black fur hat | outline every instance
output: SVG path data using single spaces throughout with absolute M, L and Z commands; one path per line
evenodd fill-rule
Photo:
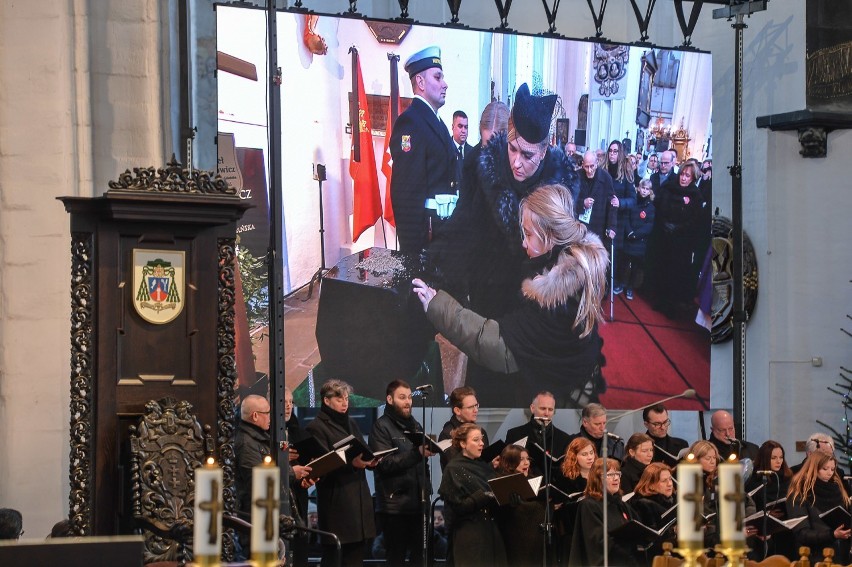
M 539 143 L 548 137 L 552 120 L 553 111 L 555 107 L 557 95 L 533 96 L 530 92 L 528 85 L 524 83 L 518 88 L 512 110 L 512 116 L 515 129 L 524 140 L 531 143 Z

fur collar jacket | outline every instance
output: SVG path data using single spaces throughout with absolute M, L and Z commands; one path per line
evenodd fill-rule
M 589 231 L 582 241 L 566 247 L 555 247 L 547 258 L 547 266 L 536 275 L 523 281 L 521 290 L 524 297 L 535 302 L 542 308 L 551 309 L 567 303 L 571 300 L 579 302 L 582 289 L 591 284 L 602 288 L 605 284 L 607 267 L 609 262 L 609 257 L 598 236 Z M 590 273 L 588 277 L 583 269 L 584 264 L 588 266 Z

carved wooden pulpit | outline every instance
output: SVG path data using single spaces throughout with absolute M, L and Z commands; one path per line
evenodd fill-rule
M 165 168 L 136 168 L 121 175 L 104 195 L 96 198 L 60 197 L 71 217 L 71 282 L 70 519 L 76 535 L 113 535 L 132 531 L 129 427 L 138 423 L 148 401 L 171 397 L 191 404 L 201 425 L 211 425 L 218 459 L 224 471 L 224 510 L 235 511 L 233 436 L 235 429 L 235 354 L 234 327 L 236 223 L 248 207 L 225 181 L 207 172 L 185 169 L 173 159 Z

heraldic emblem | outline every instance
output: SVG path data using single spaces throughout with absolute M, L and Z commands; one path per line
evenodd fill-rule
M 133 249 L 133 274 L 134 306 L 138 314 L 146 321 L 156 324 L 165 324 L 175 319 L 181 312 L 183 307 L 185 286 L 184 277 L 185 255 L 184 251 L 174 251 Z

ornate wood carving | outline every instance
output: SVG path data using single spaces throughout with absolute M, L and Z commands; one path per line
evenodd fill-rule
M 93 330 L 93 311 L 95 298 L 93 294 L 93 233 L 74 232 L 71 239 L 71 346 L 70 439 L 70 478 L 69 515 L 73 532 L 79 536 L 91 535 L 91 508 L 93 484 L 92 456 L 93 446 L 93 363 L 94 353 Z
M 110 189 L 120 191 L 136 191 L 158 193 L 200 194 L 233 196 L 237 194 L 236 188 L 230 185 L 219 175 L 208 171 L 183 168 L 173 153 L 171 160 L 165 168 L 133 168 L 133 172 L 127 170 L 119 176 L 118 180 L 109 182 Z
M 236 424 L 236 398 L 235 387 L 237 379 L 235 353 L 235 272 L 235 238 L 223 238 L 218 240 L 218 322 L 217 327 L 218 367 L 217 394 L 218 406 L 217 441 L 225 488 L 223 496 L 226 514 L 236 512 L 234 439 Z M 233 560 L 233 549 L 229 538 L 225 538 L 226 544 L 222 552 L 228 562 Z
M 134 517 L 142 518 L 165 531 L 183 532 L 191 536 L 190 526 L 193 519 L 194 493 L 194 470 L 202 465 L 205 454 L 205 437 L 189 403 L 168 397 L 158 401 L 153 400 L 147 403 L 139 426 L 130 426 L 132 503 Z M 180 542 L 160 536 L 145 530 L 144 563 L 163 561 L 191 561 L 191 551 L 188 547 L 188 539 Z
M 235 510 L 233 438 L 235 429 L 234 306 L 235 289 L 234 258 L 236 223 L 248 206 L 226 182 L 212 173 L 182 169 L 173 156 L 171 163 L 160 169 L 138 168 L 121 176 L 101 198 L 67 197 L 60 198 L 71 215 L 72 263 L 70 477 L 69 515 L 76 535 L 112 535 L 131 532 L 138 524 L 132 516 L 131 495 L 138 487 L 130 486 L 131 455 L 129 429 L 145 411 L 148 401 L 172 397 L 191 403 L 200 421 L 218 428 L 209 445 L 218 445 L 225 474 L 226 509 Z M 134 248 L 152 248 L 187 252 L 192 259 L 185 270 L 189 287 L 183 312 L 177 320 L 152 332 L 151 325 L 138 317 L 129 300 Z M 175 539 L 176 531 L 147 527 L 158 536 Z M 225 558 L 233 558 L 233 547 L 225 547 Z

